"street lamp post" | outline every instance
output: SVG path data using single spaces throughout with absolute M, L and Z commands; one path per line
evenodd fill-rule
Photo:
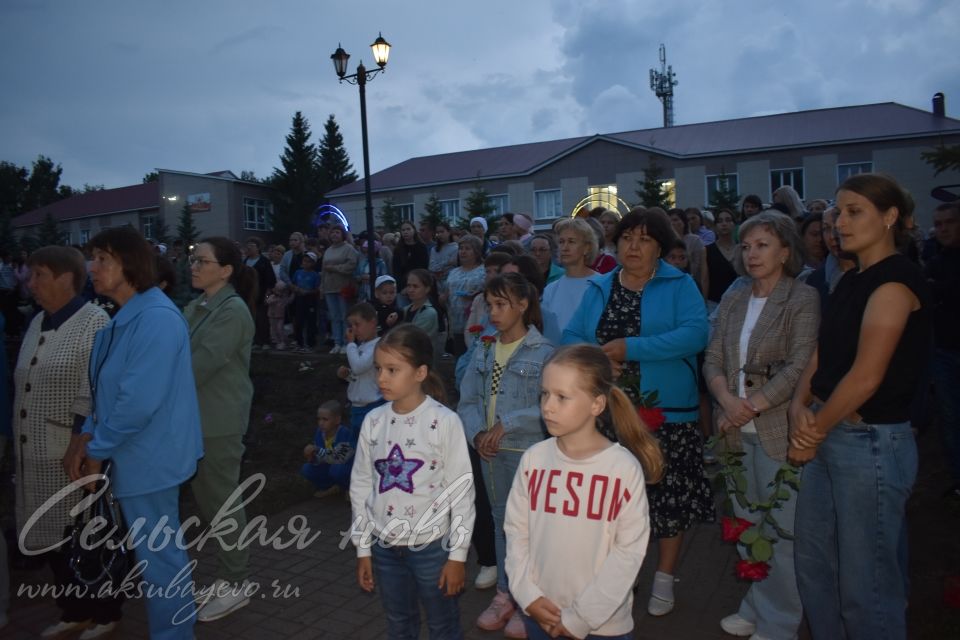
M 354 74 L 346 75 L 347 65 L 350 56 L 340 45 L 331 56 L 335 69 L 341 83 L 346 81 L 359 87 L 361 121 L 365 200 L 369 271 L 370 299 L 374 301 L 377 253 L 374 244 L 374 220 L 370 179 L 365 90 L 365 84 L 385 69 L 391 45 L 379 34 L 371 47 L 378 68 L 368 72 L 361 61 Z

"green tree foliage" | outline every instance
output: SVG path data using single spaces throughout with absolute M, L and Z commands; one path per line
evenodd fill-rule
M 948 146 L 942 144 L 933 151 L 929 151 L 921 152 L 921 156 L 925 162 L 931 165 L 935 171 L 934 176 L 938 175 L 943 172 L 953 170 L 960 171 L 960 145 Z
M 442 212 L 442 207 L 435 194 L 431 194 L 424 206 L 424 212 L 420 219 L 421 222 L 425 222 L 429 224 L 431 228 L 435 228 L 437 224 L 444 223 L 449 224 L 450 222 L 444 216 Z
M 170 231 L 168 226 L 162 216 L 158 216 L 155 225 L 154 237 L 157 242 L 169 245 L 171 241 Z M 191 219 L 192 221 L 192 214 Z
M 10 215 L 4 211 L 0 211 L 0 249 L 14 252 L 18 244 L 13 232 L 12 219 Z
M 3 160 L 0 164 L 0 214 L 12 217 L 23 212 L 23 204 L 28 187 L 29 171 L 25 168 Z
M 147 184 L 145 183 L 158 182 L 159 180 L 159 173 L 156 171 L 151 171 L 144 175 L 143 180 L 142 178 L 142 183 Z
M 324 124 L 324 135 L 320 142 L 318 152 L 318 170 L 321 189 L 324 194 L 342 186 L 356 181 L 357 177 L 345 148 L 339 127 L 332 113 Z
M 657 164 L 655 157 L 649 154 L 647 167 L 643 170 L 644 176 L 642 180 L 637 180 L 640 187 L 636 192 L 641 204 L 645 207 L 659 207 L 665 210 L 670 209 L 670 204 L 668 196 L 662 189 L 663 174 L 663 168 Z
M 185 249 L 194 244 L 198 238 L 199 232 L 194 222 L 193 215 L 188 204 L 184 203 L 180 213 L 177 230 L 177 238 L 183 242 Z
M 475 217 L 483 217 L 488 223 L 488 229 L 495 229 L 496 225 L 494 223 L 498 216 L 494 215 L 495 208 L 491 203 L 487 192 L 481 185 L 476 185 L 474 189 L 469 193 L 464 203 L 464 209 L 467 215 L 460 221 L 460 225 L 465 228 L 469 228 L 469 220 Z
M 400 209 L 395 206 L 395 202 L 393 198 L 387 198 L 384 201 L 380 211 L 379 218 L 381 224 L 387 232 L 398 232 L 403 221 L 401 217 Z
M 721 166 L 721 172 L 718 178 L 719 188 L 710 196 L 709 206 L 714 209 L 725 208 L 736 211 L 740 199 L 740 195 L 732 185 L 724 169 Z
M 322 201 L 323 192 L 317 168 L 318 154 L 316 146 L 310 142 L 311 133 L 308 122 L 299 111 L 294 114 L 290 133 L 286 137 L 286 146 L 280 157 L 281 167 L 275 168 L 269 183 L 275 188 L 273 213 L 271 223 L 277 233 L 286 235 L 295 231 L 306 231 L 309 227 L 312 213 Z
M 22 211 L 27 212 L 60 200 L 67 194 L 61 195 L 58 189 L 63 169 L 59 164 L 55 164 L 50 158 L 40 155 L 33 163 L 27 183 L 27 188 L 24 198 Z M 71 189 L 69 195 L 73 195 Z
M 63 244 L 64 236 L 52 214 L 47 213 L 36 234 L 40 246 L 57 245 Z
M 256 176 L 254 171 L 250 170 L 242 170 L 240 174 L 240 180 L 249 182 L 253 182 L 257 183 L 261 182 Z

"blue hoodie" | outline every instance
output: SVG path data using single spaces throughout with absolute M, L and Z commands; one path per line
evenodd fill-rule
M 627 360 L 640 363 L 641 389 L 644 393 L 655 390 L 659 391 L 659 404 L 668 422 L 683 422 L 697 420 L 699 405 L 697 367 L 697 355 L 706 348 L 709 327 L 704 299 L 691 277 L 659 259 L 655 277 L 645 285 L 641 302 L 640 336 L 626 338 Z M 619 277 L 620 267 L 609 273 L 591 277 L 576 312 L 563 332 L 562 344 L 597 343 L 596 329 L 611 294 L 614 278 Z
M 87 444 L 87 454 L 94 459 L 113 459 L 111 478 L 114 495 L 121 498 L 147 494 L 182 484 L 195 473 L 197 460 L 203 456 L 202 436 L 195 383 L 191 363 L 191 350 L 186 319 L 163 292 L 155 287 L 141 293 L 135 294 L 96 335 L 89 365 L 94 410 L 83 425 L 83 433 L 92 433 L 93 439 Z

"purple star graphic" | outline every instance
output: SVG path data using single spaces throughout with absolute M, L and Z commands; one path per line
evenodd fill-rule
M 412 494 L 414 490 L 413 475 L 418 469 L 424 465 L 424 461 L 412 458 L 408 459 L 405 458 L 399 445 L 395 444 L 386 458 L 376 460 L 374 464 L 375 468 L 380 475 L 379 493 L 384 493 L 390 489 L 397 488 Z

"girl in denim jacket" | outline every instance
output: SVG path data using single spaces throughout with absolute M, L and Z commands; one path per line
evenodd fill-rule
M 477 625 L 484 630 L 497 630 L 506 626 L 506 637 L 526 637 L 520 613 L 509 594 L 507 577 L 504 570 L 506 543 L 503 528 L 507 498 L 524 450 L 546 438 L 539 407 L 540 377 L 543 364 L 555 348 L 541 335 L 542 321 L 537 289 L 518 273 L 507 273 L 493 278 L 485 287 L 484 294 L 489 310 L 490 322 L 497 330 L 496 334 L 482 336 L 464 377 L 458 411 L 465 428 L 468 443 L 476 449 L 484 461 L 482 468 L 483 478 L 490 500 L 495 527 L 495 541 L 498 570 L 497 593 L 492 603 L 478 618 Z

